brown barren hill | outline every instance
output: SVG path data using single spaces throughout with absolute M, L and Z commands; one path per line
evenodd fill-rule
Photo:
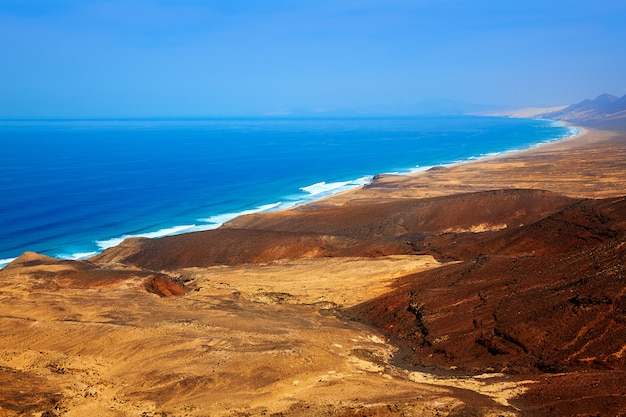
M 609 381 L 608 391 L 596 390 L 594 399 L 579 399 L 591 413 L 605 395 L 615 398 L 615 409 L 626 411 L 626 401 L 617 385 L 625 383 L 626 359 L 626 198 L 582 201 L 535 223 L 520 228 L 487 233 L 477 237 L 457 235 L 435 237 L 429 244 L 429 249 L 463 256 L 464 262 L 402 278 L 394 291 L 346 311 L 347 315 L 378 327 L 403 347 L 403 353 L 396 358 L 410 367 L 444 370 L 453 369 L 468 373 L 502 372 L 515 374 L 593 372 L 597 381 L 603 380 L 601 371 L 606 371 Z M 569 397 L 567 406 L 572 408 L 578 399 Z M 519 401 L 530 401 L 530 394 Z
M 578 200 L 539 190 L 497 190 L 492 191 L 424 199 L 403 199 L 362 204 L 349 204 L 339 207 L 330 206 L 309 210 L 299 210 L 243 216 L 228 223 L 220 229 L 154 239 L 132 239 L 93 258 L 94 262 L 120 262 L 157 270 L 195 266 L 228 265 L 265 262 L 303 257 L 384 256 L 388 255 L 415 254 L 418 243 L 427 236 L 436 236 L 454 231 L 480 232 L 510 228 L 514 229 L 545 217 Z
M 162 296 L 180 295 L 185 293 L 185 289 L 181 282 L 176 282 L 166 275 L 121 265 L 97 265 L 91 262 L 85 261 L 60 260 L 36 253 L 28 252 L 13 261 L 0 271 L 0 280 L 19 277 L 23 283 L 29 283 L 38 288 L 44 288 L 49 290 L 72 289 L 108 289 L 123 288 L 144 290 Z
M 462 367 L 468 371 L 484 371 L 488 368 L 513 372 L 558 371 L 601 367 L 622 369 L 624 365 L 623 349 L 626 338 L 626 330 L 622 325 L 624 318 L 626 275 L 624 264 L 624 233 L 587 247 L 545 255 L 480 254 L 474 259 L 401 279 L 396 290 L 378 299 L 367 302 L 353 309 L 355 316 L 382 327 L 393 337 L 409 342 L 411 352 L 406 358 L 412 365 Z

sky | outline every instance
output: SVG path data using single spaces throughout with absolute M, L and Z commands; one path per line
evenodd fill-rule
M 387 113 L 407 114 L 424 110 L 424 106 L 459 102 L 508 108 L 570 104 L 605 93 L 626 95 L 626 0 L 615 0 L 257 0 L 0 0 L 0 118 L 172 117 L 249 116 L 336 112 Z

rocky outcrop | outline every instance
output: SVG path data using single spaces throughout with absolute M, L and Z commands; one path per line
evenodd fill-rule
M 25 283 L 30 281 L 33 287 L 46 290 L 77 289 L 136 289 L 150 292 L 163 297 L 184 294 L 185 289 L 183 284 L 165 274 L 117 264 L 97 264 L 87 261 L 61 260 L 31 252 L 27 252 L 13 261 L 0 271 L 0 279 L 19 277 Z

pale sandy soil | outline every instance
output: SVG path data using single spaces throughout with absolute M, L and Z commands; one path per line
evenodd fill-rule
M 0 415 L 15 415 L 19 406 L 6 397 L 13 395 L 22 407 L 32 404 L 32 415 L 41 415 L 47 403 L 54 415 L 144 416 L 161 415 L 194 416 L 274 415 L 339 415 L 348 409 L 384 410 L 384 415 L 446 415 L 468 409 L 467 400 L 471 399 L 471 409 L 486 415 L 514 415 L 516 410 L 507 404 L 527 384 L 499 376 L 492 378 L 446 378 L 399 369 L 390 363 L 396 349 L 383 336 L 361 324 L 338 319 L 330 310 L 336 305 L 351 305 L 384 292 L 397 276 L 439 265 L 432 257 L 395 257 L 376 259 L 357 258 L 304 260 L 266 264 L 175 271 L 187 278 L 191 291 L 184 296 L 163 298 L 142 291 L 132 281 L 91 289 L 63 288 L 42 278 L 47 267 L 0 273 L 3 286 L 0 294 L 2 337 L 0 341 L 0 369 L 4 374 L 0 397 Z M 58 273 L 59 265 L 48 268 Z
M 264 303 L 301 304 L 317 305 L 321 308 L 350 307 L 387 292 L 397 278 L 441 265 L 431 256 L 404 256 L 399 255 L 380 258 L 308 258 L 278 262 L 253 266 L 217 266 L 206 268 L 187 268 L 176 271 L 184 276 L 193 278 L 199 291 L 215 294 L 231 293 L 236 290 L 239 296 L 247 300 Z

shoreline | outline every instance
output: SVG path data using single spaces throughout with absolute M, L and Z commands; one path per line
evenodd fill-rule
M 388 177 L 392 176 L 409 177 L 420 175 L 433 169 L 450 168 L 460 165 L 479 163 L 490 159 L 504 157 L 544 146 L 569 140 L 580 136 L 583 132 L 582 128 L 575 126 L 569 126 L 557 120 L 548 121 L 569 128 L 570 135 L 566 137 L 560 137 L 533 144 L 523 149 L 511 149 L 468 157 L 467 159 L 441 164 L 415 167 L 392 172 L 383 172 L 346 180 L 328 182 L 324 181 L 300 187 L 299 190 L 306 195 L 293 201 L 280 201 L 269 204 L 260 204 L 253 208 L 242 210 L 238 212 L 216 214 L 205 218 L 198 218 L 194 223 L 171 225 L 156 230 L 93 240 L 98 249 L 91 251 L 83 250 L 76 252 L 60 253 L 52 256 L 58 259 L 63 260 L 85 260 L 98 255 L 105 250 L 118 245 L 128 238 L 157 238 L 216 229 L 242 216 L 253 215 L 263 213 L 279 213 L 284 211 L 306 209 L 305 207 L 321 205 L 345 195 L 351 195 L 369 187 L 381 177 Z M 0 269 L 3 268 L 19 256 L 0 260 Z
M 423 198 L 499 189 L 523 188 L 547 190 L 573 197 L 592 198 L 616 197 L 626 194 L 626 181 L 618 174 L 625 168 L 626 160 L 615 156 L 622 154 L 626 158 L 626 147 L 620 143 L 626 142 L 626 132 L 608 131 L 592 128 L 576 126 L 579 131 L 576 135 L 559 140 L 541 144 L 525 149 L 454 164 L 434 167 L 424 171 L 402 175 L 379 175 L 372 184 L 357 190 L 352 190 L 329 197 L 312 205 L 329 205 L 336 206 L 348 203 L 366 203 L 374 200 L 404 198 Z M 600 144 L 608 149 L 598 149 Z
M 570 125 L 562 121 L 554 120 L 558 124 L 565 127 L 571 128 L 570 132 L 574 132 L 570 136 L 558 138 L 551 140 L 533 144 L 526 148 L 522 149 L 513 149 L 504 151 L 485 154 L 477 157 L 470 157 L 469 159 L 438 165 L 419 167 L 406 173 L 388 174 L 383 173 L 377 174 L 373 177 L 384 175 L 398 175 L 402 176 L 419 174 L 434 168 L 437 169 L 441 167 L 446 168 L 452 167 L 459 165 L 484 162 L 486 160 L 494 158 L 498 158 L 525 152 L 530 151 L 536 148 L 574 139 L 586 132 L 586 129 L 582 127 Z
M 530 145 L 528 148 L 507 150 L 489 153 L 477 156 L 472 156 L 467 159 L 437 165 L 419 166 L 408 168 L 395 172 L 376 173 L 350 179 L 327 182 L 325 180 L 312 184 L 299 187 L 300 191 L 306 193 L 304 197 L 294 201 L 281 201 L 265 204 L 259 204 L 255 208 L 233 213 L 220 213 L 196 220 L 207 224 L 179 225 L 171 226 L 155 231 L 96 241 L 102 250 L 115 246 L 126 238 L 143 237 L 156 238 L 216 229 L 242 216 L 267 213 L 278 213 L 301 208 L 319 203 L 345 193 L 357 192 L 372 183 L 376 177 L 389 175 L 408 176 L 419 174 L 436 167 L 449 167 L 482 161 L 492 158 L 496 158 L 527 151 L 539 147 L 564 141 L 575 138 L 583 133 L 584 129 L 577 126 L 570 126 L 563 122 L 556 120 L 544 120 L 569 128 L 570 135 L 566 137 L 559 137 Z M 105 246 L 100 246 L 100 242 L 114 242 L 118 243 Z M 169 230 L 178 230 L 173 233 L 161 233 Z

